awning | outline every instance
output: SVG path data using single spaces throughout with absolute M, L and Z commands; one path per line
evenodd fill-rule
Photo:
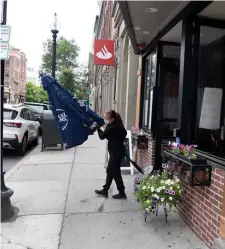
M 141 53 L 145 53 L 148 48 L 154 46 L 154 44 L 160 39 L 171 29 L 175 26 L 185 17 L 193 13 L 197 14 L 201 11 L 213 1 L 118 1 L 128 32 L 128 35 L 131 41 L 135 53 L 140 53 L 140 49 L 138 49 L 138 43 L 144 44 L 144 47 L 141 51 Z

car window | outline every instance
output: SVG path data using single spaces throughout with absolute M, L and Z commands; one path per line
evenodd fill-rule
M 28 109 L 22 109 L 21 112 L 20 117 L 21 115 L 21 119 L 22 118 L 25 120 L 30 120 L 30 117 L 27 111 L 26 110 Z
M 30 120 L 34 121 L 35 119 L 33 113 L 28 109 L 26 109 L 27 112 L 30 118 Z
M 33 105 L 25 104 L 33 113 L 38 114 L 42 114 L 42 113 L 44 109 L 44 108 L 45 107 L 41 106 L 36 105 L 38 106 Z
M 7 119 L 14 120 L 17 116 L 18 112 L 14 110 L 6 109 L 4 109 L 3 112 L 3 119 Z

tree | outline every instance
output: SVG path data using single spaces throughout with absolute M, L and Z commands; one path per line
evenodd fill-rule
M 68 69 L 66 68 L 64 69 L 63 69 L 59 76 L 59 81 L 71 94 L 75 94 L 76 89 L 75 82 L 75 75 L 72 69 Z
M 82 99 L 87 98 L 87 81 L 88 77 L 87 75 L 86 68 L 80 67 L 79 68 L 73 71 L 72 69 L 63 69 L 59 76 L 59 81 L 71 94 L 75 95 L 78 99 Z
M 68 40 L 63 37 L 59 37 L 58 42 L 57 40 L 56 59 L 56 63 L 57 71 L 61 73 L 63 69 L 73 69 L 78 67 L 77 59 L 79 51 L 79 47 L 77 45 L 74 40 Z M 51 73 L 52 67 L 52 42 L 49 38 L 43 45 L 44 49 L 44 53 L 42 56 L 42 70 L 46 73 Z
M 26 85 L 26 101 L 29 102 L 43 103 L 44 101 L 48 101 L 48 99 L 47 92 L 43 89 L 42 85 L 39 86 L 31 82 L 28 82 Z

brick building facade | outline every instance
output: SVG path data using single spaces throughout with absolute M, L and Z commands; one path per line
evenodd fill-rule
M 25 54 L 18 49 L 14 48 L 11 48 L 9 59 L 6 61 L 5 70 L 5 79 L 4 98 L 4 102 L 7 103 L 16 103 L 14 104 L 20 103 L 25 101 L 26 81 L 26 77 L 27 59 Z

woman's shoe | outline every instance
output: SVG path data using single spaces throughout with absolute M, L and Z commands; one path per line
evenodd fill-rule
M 108 197 L 108 192 L 104 190 L 95 190 L 95 193 L 103 197 Z
M 118 193 L 120 194 L 113 195 L 112 198 L 115 199 L 127 199 L 127 197 L 125 193 Z

